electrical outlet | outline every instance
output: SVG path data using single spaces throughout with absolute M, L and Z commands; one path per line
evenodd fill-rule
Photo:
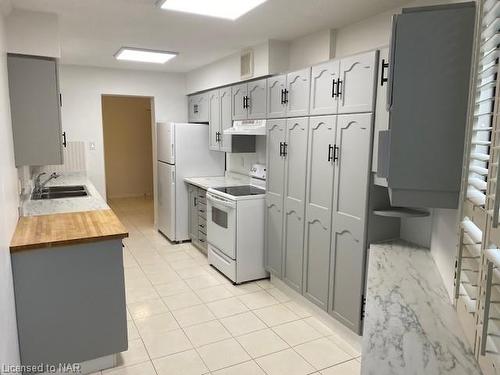
M 89 149 L 90 151 L 94 151 L 96 150 L 96 146 L 95 142 L 89 142 Z

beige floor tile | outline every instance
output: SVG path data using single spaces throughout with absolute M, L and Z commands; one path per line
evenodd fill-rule
M 332 328 L 328 326 L 319 319 L 313 316 L 303 319 L 304 321 L 305 322 L 314 328 L 323 335 L 326 336 L 330 336 L 334 334 L 334 332 Z
M 318 370 L 320 370 L 351 359 L 353 357 L 345 352 L 331 341 L 326 338 L 322 338 L 320 339 L 296 346 L 294 349 L 297 352 Z
M 171 282 L 164 284 L 154 285 L 154 287 L 159 295 L 162 297 L 166 297 L 181 293 L 190 291 L 190 289 L 188 285 L 182 280 L 177 280 L 179 281 Z
M 133 303 L 127 305 L 130 313 L 134 319 L 146 318 L 151 316 L 160 314 L 168 312 L 167 308 L 161 299 L 155 299 L 157 300 L 152 300 L 141 302 Z
M 303 375 L 310 374 L 316 370 L 299 355 L 291 349 L 290 349 L 272 354 L 256 359 L 256 361 L 263 370 L 269 375 Z
M 128 287 L 126 290 L 126 300 L 128 304 L 145 301 L 158 299 L 159 296 L 155 289 L 151 285 L 147 287 L 142 287 L 130 289 Z
M 142 337 L 148 353 L 151 358 L 155 359 L 167 356 L 176 353 L 192 349 L 192 346 L 189 340 L 183 332 L 181 329 L 173 331 L 143 335 Z
M 202 301 L 206 303 L 233 297 L 233 294 L 228 290 L 226 286 L 222 285 L 217 285 L 219 286 L 215 286 L 197 290 L 195 292 Z
M 134 320 L 128 320 L 127 323 L 127 336 L 129 341 L 132 340 L 139 339 L 140 337 L 140 335 L 133 321 Z
M 110 375 L 156 375 L 155 369 L 150 361 L 146 362 L 121 368 L 115 369 L 117 368 L 104 371 L 103 374 Z
M 258 366 L 256 362 L 252 361 L 248 361 L 240 364 L 216 371 L 211 374 L 216 375 L 265 375 L 262 369 Z
M 321 334 L 309 325 L 302 320 L 298 320 L 280 325 L 272 328 L 275 332 L 291 346 L 295 346 L 321 337 Z
M 201 299 L 192 291 L 189 291 L 181 293 L 172 295 L 171 296 L 163 297 L 163 300 L 167 306 L 171 311 L 176 310 L 198 305 L 202 303 Z
M 230 298 L 209 303 L 206 304 L 209 309 L 214 313 L 217 318 L 222 318 L 242 313 L 249 310 L 238 298 L 232 297 L 234 298 Z
M 197 264 L 195 265 L 197 266 L 176 270 L 176 271 L 181 278 L 185 280 L 191 278 L 202 275 L 206 274 L 206 273 L 205 269 L 201 266 Z
M 175 272 L 169 273 L 160 272 L 156 273 L 151 273 L 147 275 L 146 276 L 153 286 L 158 285 L 180 281 L 182 280 Z
M 356 360 L 352 360 L 345 362 L 332 367 L 326 368 L 328 369 L 321 370 L 321 374 L 326 375 L 360 375 L 361 369 L 360 363 Z
M 191 326 L 184 329 L 185 334 L 186 334 L 194 346 L 197 347 L 205 345 L 226 339 L 230 338 L 232 336 L 230 334 L 218 320 L 214 320 L 207 322 Z
M 189 254 L 184 251 L 178 251 L 180 252 L 167 253 L 162 255 L 162 256 L 167 262 L 171 263 L 186 260 L 192 260 L 192 258 Z
M 170 262 L 170 266 L 176 271 L 184 269 L 198 266 L 198 263 L 196 262 L 192 259 L 188 259 L 186 260 L 182 260 L 174 262 Z
M 359 343 L 356 347 L 338 335 L 335 334 L 331 336 L 326 337 L 338 346 L 344 351 L 349 354 L 353 357 L 357 357 L 361 355 L 361 348 Z
M 285 302 L 285 306 L 298 315 L 302 318 L 306 318 L 311 316 L 312 315 L 311 311 L 302 304 L 295 301 L 291 301 L 286 303 Z
M 254 313 L 264 322 L 269 326 L 274 326 L 301 319 L 300 317 L 294 313 L 282 304 L 277 304 L 279 305 L 274 305 L 260 309 L 254 310 Z
M 289 348 L 289 345 L 284 341 L 270 329 L 265 329 L 265 330 L 253 332 L 242 336 L 237 337 L 238 342 L 242 345 L 245 350 L 254 358 L 262 356 L 283 350 Z
M 172 312 L 179 325 L 182 327 L 186 327 L 216 319 L 215 315 L 204 305 L 199 305 L 190 307 L 184 309 L 176 310 Z
M 274 288 L 274 285 L 267 279 L 263 279 L 265 280 L 260 280 L 255 283 L 260 287 L 265 290 L 269 289 Z
M 251 312 L 248 312 L 240 314 L 221 319 L 219 320 L 233 336 L 238 336 L 255 331 L 267 328 L 265 324 L 255 315 Z
M 230 290 L 233 295 L 238 296 L 256 292 L 263 290 L 255 283 L 245 283 L 247 284 L 237 285 L 229 285 L 226 287 Z
M 219 285 L 221 284 L 221 280 L 210 275 L 211 274 L 205 273 L 185 280 L 185 281 L 193 290 L 197 290 L 207 288 L 213 286 Z
M 287 302 L 291 301 L 291 299 L 287 294 L 276 288 L 269 288 L 271 289 L 266 289 L 267 293 L 268 293 L 281 303 Z
M 249 309 L 257 309 L 273 305 L 278 303 L 278 301 L 264 290 L 257 292 L 243 295 L 238 297 Z
M 251 360 L 249 356 L 235 339 L 226 340 L 204 346 L 197 349 L 203 360 L 211 371 L 213 371 Z
M 193 350 L 186 351 L 155 360 L 154 361 L 154 365 L 157 371 L 158 375 L 201 375 L 208 372 L 207 368 L 196 351 Z
M 117 367 L 122 367 L 134 365 L 142 362 L 149 361 L 149 357 L 145 347 L 141 339 L 137 339 L 135 340 L 129 340 L 128 345 L 128 350 L 124 352 L 118 354 L 117 359 Z
M 134 320 L 136 326 L 141 336 L 147 334 L 153 334 L 159 332 L 166 332 L 178 329 L 179 327 L 171 312 L 166 313 L 160 314 L 145 318 L 137 319 Z

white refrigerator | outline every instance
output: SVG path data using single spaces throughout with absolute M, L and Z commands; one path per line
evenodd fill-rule
M 170 240 L 175 242 L 188 240 L 189 211 L 188 192 L 187 184 L 184 182 L 184 178 L 189 177 L 223 176 L 225 171 L 225 153 L 208 150 L 209 140 L 209 127 L 204 124 L 157 123 L 157 143 L 158 169 L 157 173 L 158 187 L 157 191 L 158 211 L 158 229 Z

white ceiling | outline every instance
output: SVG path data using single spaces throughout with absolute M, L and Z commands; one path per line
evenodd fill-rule
M 326 28 L 338 28 L 401 5 L 409 0 L 270 0 L 233 22 L 225 20 L 162 10 L 154 6 L 157 0 L 13 0 L 11 5 L 15 8 L 58 13 L 60 17 L 62 63 L 70 64 L 178 72 L 186 72 L 238 51 L 242 48 L 263 42 L 268 39 L 289 40 Z M 145 64 L 116 61 L 112 56 L 122 46 L 142 47 L 151 49 L 175 51 L 179 52 L 179 56 L 164 65 Z

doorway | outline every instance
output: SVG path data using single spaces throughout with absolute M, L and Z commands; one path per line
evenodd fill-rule
M 102 108 L 106 190 L 108 202 L 119 199 L 142 199 L 152 201 L 154 192 L 153 157 L 153 131 L 152 126 L 154 122 L 153 113 L 153 98 L 148 97 L 102 95 Z

